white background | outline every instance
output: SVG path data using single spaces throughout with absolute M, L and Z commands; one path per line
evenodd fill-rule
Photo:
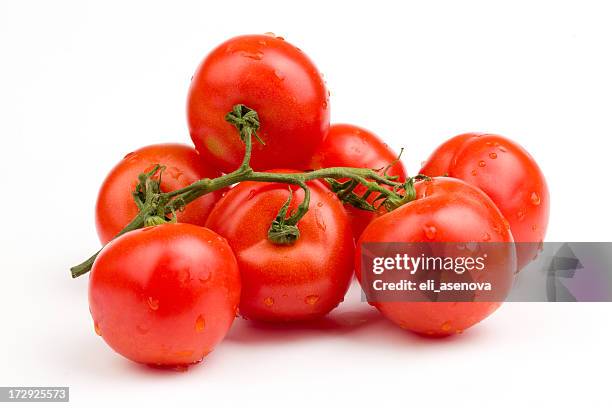
M 413 174 L 432 149 L 447 138 L 463 131 L 499 132 L 522 143 L 539 162 L 548 179 L 552 203 L 548 241 L 610 241 L 610 185 L 609 181 L 612 93 L 611 14 L 605 2 L 456 2 L 264 1 L 168 2 L 0 1 L 0 252 L 0 385 L 70 385 L 72 404 L 105 406 L 122 401 L 153 407 L 183 402 L 206 407 L 237 406 L 550 406 L 610 406 L 609 366 L 612 304 L 507 304 L 487 320 L 462 335 L 442 340 L 429 340 L 406 333 L 382 319 L 352 291 L 348 300 L 321 323 L 278 330 L 237 321 L 227 338 L 205 362 L 183 373 L 154 370 L 131 363 L 114 353 L 94 334 L 86 299 L 87 277 L 72 281 L 67 269 L 99 247 L 92 218 L 97 188 L 110 167 L 126 153 L 143 145 L 165 141 L 190 142 L 185 121 L 185 101 L 189 80 L 200 59 L 214 46 L 233 35 L 273 31 L 306 51 L 324 74 L 332 94 L 332 120 L 350 122 L 372 129 L 395 148 L 406 147 L 405 164 Z

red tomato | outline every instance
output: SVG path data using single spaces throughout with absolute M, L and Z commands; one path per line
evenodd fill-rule
M 417 199 L 406 204 L 374 220 L 364 231 L 357 246 L 356 261 L 357 277 L 363 285 L 361 262 L 362 244 L 370 242 L 446 242 L 455 243 L 478 242 L 513 243 L 512 236 L 503 217 L 493 202 L 480 190 L 458 179 L 446 178 L 435 178 L 430 181 L 419 182 L 415 184 Z M 424 335 L 443 336 L 460 332 L 484 319 L 500 306 L 501 302 L 413 302 L 391 301 L 393 302 L 371 302 L 386 317 L 401 327 Z M 514 249 L 513 245 L 496 246 L 497 258 L 503 260 L 496 263 L 497 268 L 490 272 L 498 285 L 498 291 L 504 294 L 510 288 L 516 266 Z
M 96 207 L 96 225 L 100 241 L 105 244 L 115 237 L 138 213 L 138 208 L 135 203 L 132 194 L 138 182 L 138 175 L 153 169 L 156 164 L 165 165 L 166 169 L 162 174 L 161 190 L 166 192 L 185 187 L 200 179 L 218 177 L 219 173 L 206 166 L 194 148 L 180 144 L 160 144 L 147 146 L 126 155 L 110 172 L 101 186 L 98 196 Z M 184 211 L 177 213 L 177 218 L 179 222 L 204 225 L 207 217 L 215 203 L 222 195 L 224 191 L 216 191 L 200 198 L 189 204 Z
M 193 77 L 188 97 L 188 122 L 191 136 L 197 149 L 205 160 L 224 172 L 231 172 L 239 166 L 244 154 L 244 146 L 234 126 L 223 119 L 235 104 L 243 104 L 257 111 L 261 124 L 259 135 L 267 145 L 262 145 L 254 140 L 251 164 L 254 169 L 260 170 L 278 167 L 288 167 L 301 168 L 307 165 L 318 144 L 324 139 L 329 127 L 329 96 L 322 77 L 313 63 L 302 51 L 279 37 L 264 35 L 246 35 L 230 39 L 213 50 L 203 61 Z
M 398 181 L 405 181 L 406 173 L 402 162 L 397 160 L 398 155 L 375 134 L 367 130 L 354 125 L 346 124 L 335 124 L 330 127 L 327 137 L 317 150 L 311 161 L 310 167 L 314 169 L 329 167 L 358 167 L 376 169 L 385 168 L 392 163 L 396 162 L 386 173 L 391 176 L 399 176 Z M 359 209 L 347 204 L 345 207 L 350 218 L 354 236 L 357 240 L 365 227 L 376 217 L 378 213 Z M 362 194 L 367 190 L 362 186 L 358 186 L 354 191 L 358 194 Z M 378 195 L 373 193 L 369 198 L 370 203 Z
M 287 184 L 276 183 L 243 182 L 228 192 L 218 203 L 209 216 L 207 227 L 226 237 L 237 258 L 242 278 L 242 293 L 239 310 L 242 316 L 251 319 L 270 321 L 294 321 L 318 318 L 328 313 L 343 300 L 353 273 L 353 263 L 354 245 L 348 219 L 339 200 L 318 181 L 307 183 L 311 190 L 310 209 L 298 224 L 300 236 L 294 244 L 289 246 L 277 245 L 269 241 L 267 236 L 269 227 L 289 195 Z M 296 189 L 289 209 L 295 209 L 303 197 L 303 190 Z
M 116 352 L 135 362 L 168 366 L 185 365 L 200 361 L 220 342 L 229 329 L 235 317 L 240 295 L 240 279 L 236 260 L 226 240 L 208 229 L 189 224 L 169 223 L 130 232 L 112 241 L 100 253 L 91 270 L 89 286 L 89 304 L 96 331 Z
M 430 176 L 446 175 L 461 179 L 483 190 L 494 202 L 509 222 L 515 242 L 534 244 L 517 245 L 518 271 L 528 264 L 537 254 L 541 243 L 544 239 L 549 219 L 549 193 L 545 178 L 537 164 L 529 153 L 516 143 L 499 135 L 472 133 L 466 133 L 452 138 L 437 148 L 421 169 L 421 173 Z

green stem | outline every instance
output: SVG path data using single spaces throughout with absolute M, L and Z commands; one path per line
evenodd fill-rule
M 318 179 L 336 180 L 340 179 L 351 180 L 350 188 L 340 198 L 359 208 L 373 210 L 373 206 L 352 192 L 357 183 L 367 187 L 366 198 L 373 192 L 378 193 L 377 201 L 379 200 L 389 208 L 394 208 L 414 198 L 411 194 L 404 196 L 398 192 L 411 184 L 401 183 L 372 169 L 343 167 L 334 167 L 299 173 L 274 173 L 253 171 L 250 165 L 253 135 L 263 144 L 257 133 L 259 129 L 259 119 L 255 111 L 243 105 L 236 105 L 225 119 L 235 126 L 245 144 L 245 153 L 243 161 L 239 168 L 233 172 L 213 179 L 206 178 L 199 180 L 188 186 L 171 192 L 164 193 L 159 191 L 160 180 L 153 180 L 154 175 L 159 171 L 163 171 L 163 166 L 156 166 L 153 171 L 139 176 L 139 183 L 133 195 L 139 209 L 138 215 L 120 231 L 117 237 L 129 232 L 143 227 L 147 222 L 152 225 L 159 223 L 161 218 L 181 210 L 190 203 L 204 195 L 244 181 L 285 183 L 300 186 L 305 192 L 303 202 L 297 207 L 297 211 L 286 218 L 286 210 L 276 218 L 281 228 L 271 226 L 269 237 L 271 241 L 280 244 L 292 244 L 299 235 L 297 224 L 308 211 L 310 199 L 310 191 L 306 183 Z M 71 268 L 73 279 L 89 272 L 100 250 L 84 262 Z M 149 220 L 150 216 L 157 218 Z M 284 235 L 282 239 L 277 238 Z

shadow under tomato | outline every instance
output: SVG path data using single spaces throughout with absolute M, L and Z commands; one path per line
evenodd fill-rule
M 361 330 L 384 319 L 375 309 L 366 305 L 358 310 L 343 311 L 339 310 L 319 319 L 309 321 L 277 323 L 260 322 L 251 320 L 237 319 L 224 341 L 239 343 L 282 343 L 292 341 L 307 341 L 311 339 L 319 339 L 323 336 L 333 337 L 346 335 Z

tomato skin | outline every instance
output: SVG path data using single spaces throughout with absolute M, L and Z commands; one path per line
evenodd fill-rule
M 368 242 L 478 242 L 513 243 L 512 235 L 503 217 L 493 202 L 480 190 L 458 179 L 441 177 L 415 184 L 417 199 L 401 207 L 374 220 L 364 231 L 359 240 L 356 252 L 356 274 L 361 284 L 361 244 Z M 460 332 L 483 320 L 500 306 L 502 302 L 408 302 L 371 302 L 383 315 L 402 328 L 424 335 L 435 336 L 444 336 Z M 510 290 L 516 261 L 513 245 L 499 246 L 503 261 L 500 269 L 495 271 L 496 279 L 505 290 Z
M 423 166 L 420 172 L 429 176 L 440 176 L 446 174 L 451 177 L 459 178 L 483 190 L 492 199 L 509 222 L 515 242 L 533 243 L 533 245 L 517 245 L 518 271 L 537 256 L 540 242 L 544 241 L 549 217 L 549 191 L 543 174 L 535 161 L 526 150 L 516 143 L 499 135 L 490 134 L 466 133 L 452 138 L 437 148 Z
M 266 144 L 262 145 L 254 140 L 251 166 L 257 170 L 279 167 L 303 168 L 327 133 L 329 126 L 329 96 L 322 77 L 313 63 L 301 50 L 280 38 L 267 35 L 245 35 L 230 39 L 216 48 L 204 59 L 193 77 L 188 97 L 187 112 L 190 134 L 197 149 L 206 161 L 226 173 L 235 170 L 241 163 L 244 153 L 244 146 L 234 126 L 225 121 L 225 115 L 237 104 L 243 104 L 257 111 L 261 125 L 259 134 Z
M 108 244 L 98 256 L 91 271 L 89 286 L 89 304 L 96 331 L 116 352 L 135 362 L 166 366 L 184 365 L 198 362 L 212 350 L 224 337 L 235 317 L 240 295 L 240 281 L 238 267 L 231 249 L 224 238 L 205 228 L 189 224 L 171 223 L 129 232 Z
M 330 167 L 358 167 L 374 169 L 386 168 L 389 164 L 394 163 L 387 171 L 388 176 L 398 176 L 398 181 L 405 181 L 407 175 L 404 166 L 401 161 L 397 160 L 398 155 L 376 135 L 372 132 L 363 128 L 349 124 L 332 124 L 326 138 L 319 146 L 311 161 L 310 168 L 315 169 Z M 378 214 L 374 212 L 359 209 L 347 204 L 345 208 L 351 220 L 354 236 L 357 240 L 364 229 Z M 358 194 L 362 194 L 367 190 L 362 186 L 358 186 L 354 191 Z M 377 195 L 372 194 L 369 199 L 370 203 Z
M 102 244 L 106 244 L 118 234 L 138 213 L 138 209 L 134 201 L 132 194 L 138 182 L 138 175 L 146 171 L 151 171 L 156 164 L 167 166 L 162 175 L 161 190 L 166 192 L 185 187 L 202 178 L 211 178 L 218 177 L 220 173 L 206 166 L 194 148 L 180 144 L 158 144 L 144 147 L 126 155 L 109 173 L 101 186 L 96 203 L 96 225 L 99 238 Z M 209 213 L 216 202 L 223 195 L 223 189 L 206 195 L 189 204 L 183 211 L 177 213 L 178 222 L 195 224 L 203 226 Z
M 289 195 L 287 184 L 244 182 L 231 189 L 218 203 L 209 216 L 207 227 L 226 237 L 237 258 L 242 278 L 242 293 L 239 310 L 243 317 L 256 320 L 278 322 L 307 320 L 322 317 L 334 308 L 343 300 L 353 273 L 354 245 L 348 219 L 339 200 L 319 181 L 307 183 L 311 190 L 310 209 L 298 224 L 300 236 L 292 246 L 275 245 L 268 240 L 267 235 L 269 227 Z M 303 199 L 303 191 L 297 188 L 294 192 L 291 210 Z

